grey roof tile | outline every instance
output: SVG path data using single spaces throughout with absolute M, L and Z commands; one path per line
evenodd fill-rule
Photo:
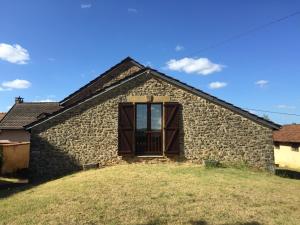
M 0 129 L 22 129 L 24 126 L 29 124 L 39 119 L 40 115 L 44 113 L 45 114 L 49 114 L 54 112 L 60 109 L 62 107 L 60 107 L 58 102 L 26 102 L 22 103 L 18 103 L 13 106 L 0 122 Z

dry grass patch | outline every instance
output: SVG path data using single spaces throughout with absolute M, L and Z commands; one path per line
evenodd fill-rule
M 141 224 L 203 224 L 251 224 L 255 225 L 262 224 L 300 224 L 300 180 L 294 180 L 277 177 L 267 173 L 225 168 L 213 169 L 205 169 L 199 166 L 191 164 L 134 164 L 130 165 L 122 165 L 79 173 L 72 175 L 34 187 L 4 198 L 0 199 L 0 224 Z

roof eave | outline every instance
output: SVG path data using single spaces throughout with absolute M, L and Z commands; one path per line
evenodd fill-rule
M 80 101 L 75 103 L 69 107 L 61 108 L 61 110 L 59 110 L 40 120 L 38 120 L 23 127 L 27 130 L 29 130 L 34 127 L 51 119 L 61 114 L 74 108 L 75 107 L 93 99 L 98 96 L 103 94 L 123 84 L 144 74 L 145 73 L 149 73 L 149 68 L 145 67 L 143 70 L 139 71 L 135 74 L 131 76 L 125 78 L 114 84 L 103 89 L 89 97 Z
M 300 140 L 296 141 L 292 140 L 288 140 L 282 141 L 284 140 L 279 140 L 273 139 L 273 142 L 281 143 L 285 144 L 284 143 L 290 144 L 297 143 L 295 144 L 300 144 Z
M 212 102 L 230 110 L 243 116 L 244 117 L 262 125 L 275 130 L 280 129 L 281 125 L 266 120 L 238 107 L 231 104 L 227 102 L 217 98 L 202 91 L 186 84 L 167 75 L 157 71 L 150 68 L 146 68 L 142 71 L 139 71 L 133 75 L 128 77 L 121 80 L 117 83 L 113 84 L 102 90 L 83 100 L 76 103 L 70 107 L 64 108 L 49 116 L 30 124 L 24 126 L 26 130 L 28 130 L 39 124 L 43 123 L 58 115 L 70 110 L 75 107 L 84 103 L 117 87 L 127 82 L 140 76 L 146 72 L 149 73 L 151 72 L 153 75 L 158 77 L 191 92 Z
M 193 93 L 213 102 L 226 108 L 247 118 L 255 121 L 260 123 L 260 124 L 276 130 L 280 129 L 281 125 L 275 123 L 271 121 L 268 121 L 247 111 L 242 109 L 227 102 L 223 100 L 219 99 L 204 92 L 189 85 L 170 77 L 167 75 L 152 69 L 152 73 L 153 73 L 159 77 L 179 86 L 192 92 Z

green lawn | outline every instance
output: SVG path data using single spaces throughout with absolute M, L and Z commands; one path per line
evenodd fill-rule
M 206 169 L 194 164 L 133 164 L 129 165 L 121 165 L 82 172 L 26 189 L 0 190 L 0 224 L 7 224 L 137 224 L 189 224 L 193 225 L 228 224 L 252 225 L 267 224 L 300 224 L 300 180 L 294 180 L 275 176 L 267 173 L 229 168 L 211 169 Z

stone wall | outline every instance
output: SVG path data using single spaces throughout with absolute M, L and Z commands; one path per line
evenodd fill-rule
M 152 76 L 148 73 L 112 90 L 33 128 L 31 132 L 31 155 L 30 168 L 31 174 L 42 177 L 49 176 L 59 176 L 80 169 L 83 164 L 98 163 L 103 166 L 120 162 L 122 158 L 117 155 L 118 135 L 118 102 L 125 102 L 128 96 L 150 95 L 155 96 L 170 96 L 170 100 L 181 104 L 180 140 L 181 146 L 181 157 L 188 160 L 200 162 L 205 159 L 213 159 L 228 163 L 245 162 L 250 165 L 261 168 L 271 168 L 274 162 L 273 153 L 272 129 L 260 125 L 231 111 L 184 90 Z

